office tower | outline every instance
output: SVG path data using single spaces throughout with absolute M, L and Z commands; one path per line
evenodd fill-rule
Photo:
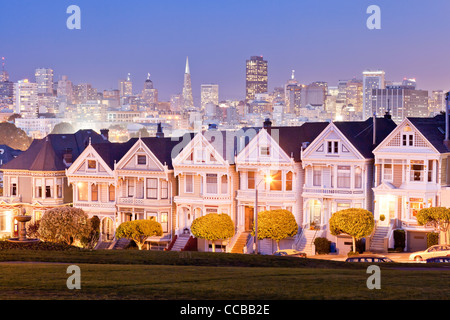
M 182 109 L 185 110 L 193 109 L 194 107 L 193 97 L 192 90 L 191 77 L 188 58 L 187 56 L 186 61 L 186 65 L 185 70 L 183 87 L 182 94 Z
M 324 105 L 325 101 L 325 99 L 328 89 L 326 82 L 313 82 L 302 89 L 301 100 L 301 107 L 305 107 L 307 105 Z
M 201 108 L 204 110 L 208 104 L 219 105 L 219 86 L 216 84 L 202 84 L 201 87 Z
M 402 82 L 402 87 L 409 89 L 414 89 L 412 90 L 416 89 L 416 79 L 410 79 L 404 78 Z
M 411 89 L 407 86 L 388 86 L 384 89 L 373 89 L 371 95 L 372 105 L 371 109 L 378 115 L 382 115 L 386 112 L 389 111 L 392 117 L 392 120 L 398 123 L 402 121 L 406 117 L 426 117 L 429 115 L 428 110 L 428 90 L 417 90 Z
M 149 72 L 146 81 L 144 82 L 144 86 L 142 92 L 142 99 L 144 103 L 151 107 L 155 107 L 158 102 L 158 90 L 154 88 L 152 80 L 150 78 L 150 74 Z
M 372 89 L 385 89 L 385 72 L 381 70 L 371 71 L 367 70 L 363 72 L 363 119 L 365 119 L 372 116 L 373 114 L 371 99 Z
M 37 87 L 37 92 L 38 94 L 49 95 L 53 95 L 53 70 L 48 68 L 39 68 L 35 70 L 35 76 Z
M 355 113 L 359 115 L 360 120 L 362 120 L 363 102 L 363 85 L 362 80 L 356 79 L 352 79 L 347 82 L 346 89 L 346 104 L 347 106 L 352 105 L 355 111 Z
M 123 97 L 129 97 L 133 95 L 133 89 L 132 85 L 131 76 L 129 72 L 126 80 L 119 80 L 119 88 L 120 96 Z
M 443 90 L 433 90 L 430 97 L 429 102 L 429 112 L 431 115 L 435 115 L 440 113 L 441 111 L 445 111 L 446 102 L 445 98 L 446 92 Z
M 74 102 L 75 104 L 84 103 L 90 100 L 97 100 L 98 96 L 97 94 L 97 90 L 90 85 L 92 84 L 86 83 L 82 84 L 79 84 L 74 86 L 73 97 L 74 95 Z
M 252 100 L 255 98 L 255 94 L 260 93 L 264 93 L 268 91 L 268 61 L 264 60 L 262 56 L 253 56 L 248 60 L 246 62 L 246 101 Z
M 38 111 L 38 97 L 37 90 L 38 86 L 37 83 L 32 83 L 27 79 L 18 81 L 15 85 L 15 95 L 14 93 L 15 101 L 15 113 L 22 114 L 29 116 L 37 115 Z
M 181 111 L 182 105 L 182 95 L 180 94 L 173 94 L 175 95 L 171 95 L 170 102 L 170 110 L 173 111 Z
M 292 70 L 291 79 L 289 79 L 285 86 L 285 102 L 287 113 L 293 114 L 297 114 L 298 115 L 300 111 L 301 101 L 301 93 L 302 87 L 295 78 L 295 70 Z
M 2 64 L 2 72 L 0 74 L 0 82 L 4 82 L 9 81 L 9 75 L 5 68 L 6 61 L 5 57 L 3 57 L 1 58 Z
M 66 75 L 63 75 L 61 79 L 61 80 L 58 81 L 57 86 L 57 95 L 59 99 L 65 100 L 68 104 L 72 103 L 74 91 L 73 84 L 68 78 Z

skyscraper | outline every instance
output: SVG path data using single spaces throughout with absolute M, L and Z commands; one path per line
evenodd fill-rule
M 35 75 L 37 87 L 37 93 L 40 94 L 49 95 L 53 95 L 53 70 L 48 68 L 39 68 L 35 70 Z
M 207 104 L 213 104 L 217 106 L 219 103 L 219 86 L 216 84 L 202 84 L 201 87 L 201 107 L 203 110 L 205 109 Z
M 192 90 L 191 77 L 188 58 L 187 56 L 186 60 L 186 64 L 184 77 L 184 81 L 182 95 L 182 109 L 185 110 L 193 109 L 194 107 L 193 97 Z
M 28 81 L 28 79 L 18 81 L 15 85 L 15 113 L 22 114 L 29 116 L 37 115 L 38 111 L 38 97 L 37 90 L 38 86 L 37 83 L 33 83 Z
M 433 90 L 431 94 L 431 96 L 429 100 L 429 111 L 432 115 L 439 114 L 441 111 L 445 111 L 445 107 L 446 103 L 445 98 L 446 92 L 443 90 Z
M 119 88 L 120 96 L 123 97 L 129 97 L 133 95 L 132 89 L 133 89 L 132 85 L 131 76 L 129 72 L 126 80 L 119 80 Z
M 373 112 L 371 106 L 372 106 L 371 101 L 372 101 L 371 96 L 373 89 L 385 89 L 385 72 L 381 70 L 371 71 L 367 70 L 363 72 L 363 119 L 365 119 L 372 116 Z
M 268 61 L 264 60 L 262 56 L 253 56 L 248 60 L 246 62 L 246 101 L 253 100 L 255 96 L 255 94 L 268 92 Z
M 299 114 L 301 103 L 301 93 L 302 87 L 295 78 L 295 72 L 296 71 L 292 70 L 291 79 L 289 79 L 285 86 L 285 101 L 287 113 L 294 114 Z
M 142 93 L 142 98 L 143 100 L 148 106 L 153 107 L 157 104 L 158 100 L 158 90 L 154 88 L 152 80 L 150 78 L 150 74 L 149 72 L 147 78 L 144 84 L 144 85 Z
M 5 68 L 5 59 L 6 61 L 5 57 L 3 57 L 1 58 L 2 62 L 2 72 L 0 74 L 0 82 L 5 82 L 9 81 L 9 75 Z

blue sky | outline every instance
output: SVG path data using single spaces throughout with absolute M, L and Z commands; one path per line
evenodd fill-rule
M 116 89 L 118 80 L 130 71 L 136 90 L 140 90 L 148 72 L 160 94 L 160 100 L 168 100 L 172 94 L 181 92 L 185 60 L 189 56 L 195 98 L 199 99 L 200 83 L 218 83 L 220 87 L 220 99 L 243 98 L 245 91 L 245 60 L 254 55 L 263 55 L 269 62 L 269 87 L 282 86 L 289 77 L 292 69 L 296 69 L 296 79 L 305 84 L 315 81 L 328 81 L 330 86 L 336 85 L 338 80 L 360 77 L 363 70 L 369 68 L 383 68 L 388 80 L 399 81 L 405 77 L 416 78 L 421 89 L 450 89 L 450 66 L 447 62 L 450 46 L 448 41 L 450 2 L 446 0 L 423 1 L 413 0 L 368 1 L 364 0 L 329 1 L 299 0 L 132 0 L 126 1 L 108 0 L 30 0 L 0 1 L 0 56 L 7 57 L 7 68 L 13 81 L 33 76 L 35 67 L 52 67 L 56 76 L 67 75 L 75 83 L 89 82 L 99 89 Z M 367 7 L 373 3 L 381 7 L 381 30 L 366 29 Z M 73 3 L 81 8 L 81 30 L 66 29 L 67 7 Z

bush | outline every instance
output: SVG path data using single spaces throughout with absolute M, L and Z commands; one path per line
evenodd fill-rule
M 38 221 L 28 223 L 27 227 L 26 225 L 27 236 L 30 238 L 39 238 L 39 232 L 40 220 L 36 220 Z
M 196 218 L 193 222 L 191 226 L 191 231 L 193 235 L 197 238 L 204 239 L 212 242 L 212 251 L 215 252 L 215 245 L 214 241 L 219 240 L 223 240 L 228 239 L 234 236 L 235 232 L 235 227 L 233 222 L 228 214 L 223 214 L 212 213 Z
M 432 247 L 430 246 L 437 245 L 439 242 L 439 233 L 433 232 L 427 234 L 427 248 Z
M 81 244 L 84 248 L 93 249 L 97 243 L 99 239 L 100 235 L 100 220 L 97 216 L 93 216 L 89 221 L 90 231 L 88 235 L 87 236 L 83 236 L 80 241 Z
M 394 236 L 394 248 L 396 251 L 401 249 L 402 252 L 407 244 L 405 242 L 406 236 L 405 230 L 401 229 L 396 229 L 393 234 Z
M 124 222 L 120 224 L 116 231 L 116 235 L 117 239 L 124 238 L 134 241 L 141 251 L 143 247 L 147 238 L 153 236 L 163 236 L 162 225 L 156 221 L 152 220 L 134 220 L 132 221 Z
M 16 243 L 5 241 L 0 241 L 0 250 L 26 250 L 49 251 L 80 251 L 83 249 L 65 244 L 54 243 L 50 242 L 44 242 L 42 241 L 30 243 Z
M 330 253 L 331 241 L 330 242 L 327 238 L 321 237 L 314 239 L 314 241 L 315 249 L 318 254 L 328 254 Z

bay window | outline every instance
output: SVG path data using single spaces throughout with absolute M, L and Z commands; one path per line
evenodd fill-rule
M 147 193 L 146 195 L 147 199 L 157 199 L 158 183 L 157 179 L 155 178 L 147 178 L 146 181 L 147 184 L 146 189 Z
M 425 176 L 424 167 L 424 161 L 422 160 L 411 160 L 410 165 L 410 181 L 415 182 L 419 182 L 424 181 L 424 174 Z
M 279 171 L 272 171 L 271 174 L 272 178 L 272 182 L 270 184 L 270 190 L 273 191 L 282 191 L 282 171 L 278 170 Z

